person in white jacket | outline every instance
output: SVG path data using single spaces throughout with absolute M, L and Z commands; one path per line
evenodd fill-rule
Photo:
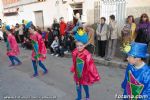
M 52 48 L 54 52 L 55 53 L 50 55 L 60 56 L 59 55 L 59 40 L 57 36 L 55 36 L 55 38 L 51 45 Z
M 98 24 L 98 28 L 97 26 L 96 32 L 98 43 L 98 56 L 103 57 L 105 57 L 106 45 L 108 37 L 107 34 L 108 36 L 108 25 L 105 23 L 106 19 L 105 17 L 101 17 L 100 20 L 100 24 Z
M 3 37 L 3 33 L 0 29 L 0 40 L 1 40 L 5 39 Z

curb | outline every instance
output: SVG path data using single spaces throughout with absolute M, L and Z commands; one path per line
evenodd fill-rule
M 105 59 L 99 57 L 93 56 L 94 62 L 97 64 L 102 64 L 102 65 L 111 67 L 116 68 L 126 69 L 127 63 L 128 62 L 124 62 L 117 60 L 119 58 L 114 58 L 114 59 L 110 61 L 106 61 Z M 71 58 L 71 56 L 72 58 L 71 53 L 67 53 L 69 54 L 65 54 L 66 59 L 67 58 Z

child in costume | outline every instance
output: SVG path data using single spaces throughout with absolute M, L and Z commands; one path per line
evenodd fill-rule
M 10 27 L 11 26 L 7 25 L 6 24 L 5 31 L 7 35 L 6 43 L 7 49 L 7 54 L 11 62 L 11 65 L 9 66 L 14 66 L 15 64 L 15 60 L 17 63 L 17 65 L 23 64 L 22 63 L 16 56 L 20 54 L 20 51 L 16 40 L 14 36 L 11 34 Z
M 147 44 L 142 43 L 138 43 L 134 42 L 132 44 L 131 42 L 131 47 L 126 52 L 128 52 L 128 57 L 127 59 L 129 63 L 126 70 L 125 75 L 124 82 L 123 80 L 122 87 L 124 91 L 123 98 L 123 100 L 150 100 L 150 67 L 146 64 L 145 64 L 143 60 L 148 56 L 147 51 Z
M 98 72 L 91 55 L 85 48 L 84 43 L 85 45 L 88 41 L 88 36 L 83 29 L 84 28 L 79 27 L 77 32 L 74 37 L 76 41 L 76 49 L 72 52 L 73 66 L 71 68 L 71 72 L 74 73 L 74 79 L 76 84 L 77 96 L 76 100 L 81 100 L 82 98 L 82 85 L 83 87 L 86 95 L 86 99 L 84 100 L 90 100 L 89 89 L 88 85 L 91 85 L 96 82 L 100 80 L 100 77 Z
M 34 28 L 33 26 L 29 28 L 29 32 L 31 33 L 30 38 L 33 46 L 32 55 L 32 62 L 34 70 L 33 78 L 34 77 L 38 76 L 37 64 L 38 66 L 38 63 L 40 67 L 44 70 L 43 74 L 46 74 L 48 71 L 45 66 L 42 62 L 43 61 L 47 58 L 46 57 L 47 50 L 41 35 L 37 32 L 35 30 L 35 26 Z

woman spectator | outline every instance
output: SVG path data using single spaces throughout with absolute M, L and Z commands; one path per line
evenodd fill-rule
M 57 23 L 57 19 L 54 19 L 54 22 L 52 26 L 53 36 L 58 36 L 59 38 L 59 29 L 60 27 L 58 21 Z
M 137 35 L 135 41 L 136 42 L 144 43 L 148 44 L 150 40 L 150 24 L 148 15 L 145 13 L 141 15 L 139 24 L 138 24 L 137 28 L 136 32 L 137 30 Z
M 134 21 L 134 17 L 131 15 L 127 17 L 127 19 L 126 23 L 123 28 L 121 32 L 122 34 L 122 48 L 123 48 L 127 45 L 129 45 L 133 40 L 134 42 L 135 36 L 136 25 Z M 124 61 L 128 60 L 127 59 L 127 56 L 126 54 Z
M 122 41 L 123 45 L 125 45 L 133 41 L 134 41 L 135 37 L 135 33 L 136 25 L 134 22 L 134 17 L 131 15 L 132 16 L 128 16 L 127 21 L 122 30 Z
M 98 42 L 98 56 L 103 57 L 105 56 L 106 47 L 107 37 L 108 33 L 107 35 L 108 31 L 108 25 L 105 23 L 106 19 L 105 17 L 101 17 L 100 21 L 100 25 L 99 23 L 96 31 Z

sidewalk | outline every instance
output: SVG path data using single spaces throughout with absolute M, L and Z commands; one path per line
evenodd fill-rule
M 110 61 L 107 61 L 103 58 L 98 57 L 94 55 L 93 57 L 95 62 L 95 63 L 104 65 L 105 66 L 118 67 L 122 69 L 125 69 L 127 65 L 127 62 L 125 62 L 121 59 L 123 58 L 116 57 Z M 71 58 L 71 53 L 68 53 L 66 54 L 65 55 L 66 58 Z M 2 44 L 4 45 L 3 41 Z
M 122 69 L 125 69 L 127 65 L 127 62 L 125 62 L 120 58 L 115 57 L 115 58 L 110 61 L 107 61 L 103 58 L 98 57 L 94 55 L 93 58 L 95 62 L 95 63 L 104 65 L 105 66 L 118 67 Z M 65 57 L 71 58 L 71 53 L 67 53 L 69 54 L 65 54 Z

